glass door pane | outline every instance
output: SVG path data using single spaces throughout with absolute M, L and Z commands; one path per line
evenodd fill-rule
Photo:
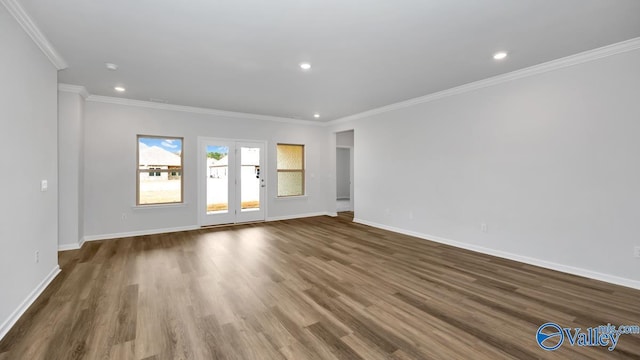
M 200 137 L 198 141 L 199 145 L 198 194 L 199 223 L 203 226 L 234 223 L 237 209 L 235 188 L 236 174 L 236 165 L 235 146 L 234 142 L 222 139 Z
M 229 146 L 206 144 L 206 151 L 207 156 L 206 167 L 207 180 L 206 187 L 206 208 L 207 214 L 218 214 L 227 213 L 229 210 Z
M 260 211 L 260 188 L 261 184 L 260 149 L 259 147 L 240 147 L 241 170 L 240 174 L 241 180 L 240 182 L 241 186 L 240 195 L 241 193 L 241 204 L 240 208 L 242 212 L 247 211 Z
M 266 187 L 265 178 L 265 144 L 262 142 L 236 142 L 236 150 L 239 156 L 237 160 L 238 168 L 237 173 L 238 179 L 236 189 L 236 198 L 238 199 L 236 205 L 239 209 L 235 221 L 240 222 L 261 221 L 265 220 L 265 191 Z

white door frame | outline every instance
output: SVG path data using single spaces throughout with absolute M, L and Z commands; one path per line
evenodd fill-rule
M 197 218 L 199 226 L 208 226 L 218 224 L 226 224 L 253 221 L 265 221 L 267 213 L 267 170 L 267 142 L 260 140 L 227 139 L 211 137 L 199 136 L 197 139 L 197 174 L 198 178 L 197 187 Z M 206 146 L 208 144 L 215 144 L 229 147 L 228 188 L 228 212 L 224 214 L 208 215 L 206 210 L 207 202 L 207 197 Z M 248 143 L 253 144 L 260 144 L 262 149 L 260 156 L 261 160 L 260 173 L 261 184 L 260 195 L 260 206 L 263 211 L 255 213 L 263 215 L 257 217 L 255 216 L 242 216 L 240 207 L 241 183 L 241 166 L 236 166 L 239 164 L 236 149 Z M 217 218 L 215 224 L 211 222 L 212 216 Z M 235 184 L 230 184 L 233 180 Z

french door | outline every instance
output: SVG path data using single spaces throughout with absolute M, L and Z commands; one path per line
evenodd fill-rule
M 200 226 L 257 221 L 265 220 L 265 178 L 264 174 L 265 150 L 265 142 L 240 141 L 210 138 L 199 138 L 199 172 L 199 222 Z

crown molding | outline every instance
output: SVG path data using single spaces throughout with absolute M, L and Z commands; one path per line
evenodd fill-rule
M 75 93 L 79 95 L 84 99 L 86 100 L 90 95 L 86 88 L 83 86 L 60 83 L 58 85 L 58 90 L 64 92 Z
M 58 70 L 62 70 L 68 67 L 67 63 L 43 34 L 35 23 L 18 2 L 17 0 L 0 0 L 0 2 L 6 7 L 8 11 L 16 20 L 30 37 Z
M 175 111 L 199 114 L 212 115 L 224 117 L 247 119 L 255 120 L 281 122 L 286 123 L 311 126 L 326 126 L 327 123 L 314 121 L 295 119 L 273 116 L 236 112 L 205 108 L 153 102 L 97 95 L 89 95 L 86 99 L 87 101 L 122 105 L 146 108 L 154 109 Z
M 476 90 L 556 70 L 627 52 L 640 49 L 640 37 L 613 44 L 569 56 L 489 78 L 481 80 L 423 96 L 358 113 L 327 122 L 328 126 L 334 125 L 365 118 L 391 111 L 401 109 Z

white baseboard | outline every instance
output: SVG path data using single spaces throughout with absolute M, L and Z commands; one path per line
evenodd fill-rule
M 56 265 L 54 268 L 41 282 L 27 297 L 20 305 L 0 326 L 0 340 L 4 337 L 26 311 L 42 293 L 53 280 L 61 271 L 59 265 Z
M 330 216 L 334 217 L 338 215 L 336 213 L 324 212 L 315 212 L 313 213 L 299 214 L 282 216 L 274 217 L 269 217 L 265 220 L 269 222 L 272 221 L 277 221 L 294 219 L 310 217 L 321 216 Z
M 194 230 L 200 229 L 200 226 L 196 225 L 190 225 L 192 226 L 177 227 L 173 228 L 153 229 L 128 232 L 96 235 L 89 235 L 84 237 L 80 246 L 81 247 L 84 242 L 121 238 L 131 237 L 138 236 L 159 234 Z
M 511 253 L 470 244 L 412 231 L 355 218 L 353 221 L 365 225 L 415 237 L 464 249 L 480 253 L 516 261 L 557 271 L 588 278 L 623 286 L 640 290 L 640 281 L 597 272 L 585 269 L 556 263 L 548 261 Z
M 58 252 L 63 251 L 76 250 L 81 248 L 80 242 L 75 244 L 59 244 L 58 247 Z
M 72 244 L 59 247 L 60 252 L 61 251 L 81 248 L 84 242 L 122 238 L 129 237 L 148 235 L 186 231 L 197 230 L 202 228 L 198 225 L 190 225 L 192 226 L 177 227 L 173 228 L 153 229 L 118 233 L 94 235 L 85 236 L 78 245 L 76 248 Z M 318 216 L 337 216 L 337 213 L 321 212 L 300 214 L 276 217 L 269 217 L 264 221 L 276 221 Z

